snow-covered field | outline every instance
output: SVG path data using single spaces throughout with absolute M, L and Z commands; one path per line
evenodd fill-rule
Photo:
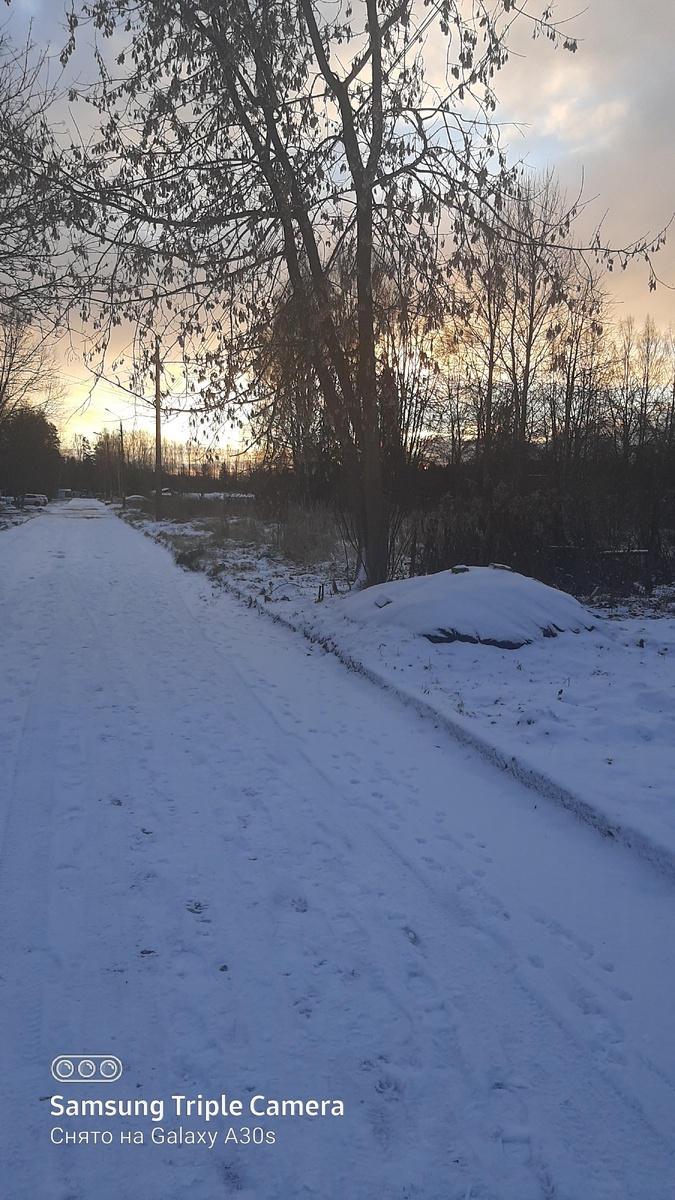
M 0 974 L 4 1083 L 2 1095 L 3 1188 L 9 1200 L 215 1200 L 229 1195 L 262 1200 L 667 1200 L 675 1170 L 675 1041 L 670 799 L 672 772 L 672 620 L 601 621 L 508 651 L 479 643 L 432 643 L 393 619 L 397 596 L 380 608 L 364 596 L 324 600 L 277 579 L 283 600 L 250 575 L 248 595 L 317 639 L 272 622 L 202 575 L 179 571 L 167 552 L 92 503 L 48 508 L 39 519 L 0 534 Z M 117 1055 L 125 1071 L 114 1083 L 54 1082 L 49 1066 L 58 1055 Z M 610 838 L 554 801 L 546 780 L 618 822 Z M 326 1115 L 276 1115 L 273 1100 L 329 1100 Z M 494 763 L 500 756 L 532 771 L 529 789 Z M 110 1102 L 107 1113 L 80 1115 L 82 1100 Z M 374 678 L 348 671 L 322 640 Z M 643 835 L 631 847 L 624 825 Z

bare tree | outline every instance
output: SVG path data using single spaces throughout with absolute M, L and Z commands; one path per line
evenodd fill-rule
M 507 33 L 513 20 L 527 14 L 526 5 L 438 0 L 425 8 L 409 0 L 358 0 L 333 8 L 308 0 L 234 0 L 226 5 L 208 0 L 94 0 L 70 16 L 72 52 L 80 23 L 88 21 L 106 37 L 130 35 L 113 65 L 99 53 L 102 81 L 90 97 L 103 115 L 98 144 L 74 154 L 75 195 L 83 229 L 91 234 L 88 267 L 95 270 L 103 331 L 125 316 L 151 329 L 159 309 L 177 316 L 178 335 L 187 357 L 197 358 L 201 394 L 215 406 L 227 407 L 238 381 L 252 371 L 259 330 L 272 320 L 277 299 L 289 287 L 298 302 L 313 374 L 318 381 L 328 421 L 339 446 L 367 582 L 386 577 L 389 512 L 383 469 L 382 422 L 374 278 L 393 241 L 432 295 L 463 260 L 462 232 L 476 219 L 480 204 L 498 212 L 511 185 L 491 122 L 494 74 L 507 59 Z M 333 268 L 337 254 L 351 259 L 353 309 L 349 322 L 338 321 Z M 446 79 L 432 84 L 425 76 L 424 40 L 446 47 Z M 574 50 L 572 40 L 559 38 L 548 9 L 533 27 Z
M 35 54 L 30 45 L 18 50 L 0 32 L 0 312 L 12 322 L 36 321 L 47 316 L 52 324 L 56 313 L 73 295 L 74 280 L 70 272 L 69 248 L 61 233 L 68 222 L 73 223 L 73 213 L 69 205 L 69 191 L 64 185 L 58 147 L 49 123 L 50 109 L 56 92 L 49 82 L 48 66 L 45 56 Z
M 62 393 L 49 338 L 64 309 L 73 300 L 73 285 L 66 241 L 62 239 L 63 219 L 67 216 L 68 198 L 62 183 L 58 149 L 48 122 L 55 90 L 50 86 L 45 55 L 35 54 L 29 44 L 19 50 L 0 32 L 0 429 L 5 428 L 26 409 L 40 410 L 44 419 L 57 416 Z M 29 415 L 15 427 L 24 431 L 38 428 L 39 420 Z
M 654 408 L 661 403 L 663 391 L 667 384 L 665 375 L 666 361 L 664 339 L 658 332 L 652 319 L 648 317 L 642 329 L 638 331 L 632 316 L 618 322 L 613 352 L 614 372 L 610 394 L 614 436 L 617 457 L 623 466 L 628 466 L 632 458 L 643 449 L 648 439 Z
M 39 406 L 46 416 L 56 417 L 63 394 L 49 344 L 38 330 L 30 326 L 15 316 L 4 317 L 0 311 L 0 428 L 16 412 L 23 408 Z

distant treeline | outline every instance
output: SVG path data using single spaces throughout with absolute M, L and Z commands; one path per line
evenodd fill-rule
M 381 428 L 389 506 L 394 515 L 390 543 L 391 570 L 426 574 L 461 561 L 480 564 L 497 561 L 582 594 L 598 586 L 623 587 L 672 580 L 675 563 L 675 337 L 647 320 L 640 329 L 630 319 L 613 323 L 604 315 L 602 298 L 585 292 L 584 304 L 564 307 L 550 305 L 528 346 L 528 329 L 515 323 L 512 307 L 492 337 L 488 321 L 464 326 L 457 316 L 432 337 L 416 331 L 414 339 L 382 339 Z M 325 420 L 320 391 L 306 373 L 303 381 L 276 378 L 276 405 L 253 416 L 251 434 L 261 445 L 256 454 L 241 456 L 206 453 L 193 443 L 163 441 L 164 485 L 178 492 L 255 492 L 260 513 L 273 519 L 290 503 L 337 508 L 349 537 L 349 518 L 339 446 Z M 0 428 L 0 489 L 6 492 L 43 491 L 53 496 L 59 487 L 104 497 L 150 493 L 154 485 L 154 437 L 145 431 L 106 431 L 93 442 L 79 436 L 60 449 L 55 429 L 37 409 L 19 409 Z

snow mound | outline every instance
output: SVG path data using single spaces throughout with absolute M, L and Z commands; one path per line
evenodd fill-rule
M 593 618 L 573 597 L 535 580 L 505 569 L 486 567 L 461 567 L 431 575 L 375 586 L 350 596 L 343 601 L 345 615 L 354 621 L 396 625 L 436 643 L 459 641 L 481 643 L 507 649 L 517 649 L 542 637 L 553 637 L 565 631 L 577 632 L 593 627 Z
M 100 519 L 111 515 L 111 510 L 101 501 L 91 498 L 74 498 L 53 508 L 43 510 L 58 520 L 63 518 L 87 520 Z

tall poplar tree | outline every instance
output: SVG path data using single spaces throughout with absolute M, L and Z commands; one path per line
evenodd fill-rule
M 365 578 L 372 585 L 387 575 L 389 507 L 383 464 L 383 427 L 373 282 L 380 263 L 403 254 L 408 274 L 421 280 L 432 313 L 437 294 L 471 251 L 466 232 L 489 210 L 496 218 L 517 186 L 501 154 L 493 124 L 495 73 L 506 63 L 508 33 L 514 19 L 532 19 L 534 30 L 573 51 L 575 43 L 557 33 L 550 6 L 536 20 L 512 0 L 347 0 L 332 5 L 303 0 L 94 0 L 71 13 L 69 58 L 84 23 L 98 31 L 100 80 L 87 96 L 100 112 L 101 132 L 88 146 L 73 147 L 73 170 L 82 225 L 90 237 L 87 267 L 97 269 L 95 291 L 101 325 L 129 318 L 149 340 L 154 321 L 173 322 L 186 355 L 195 359 L 203 398 L 221 406 L 239 390 L 255 356 L 257 338 L 291 290 L 304 325 L 302 336 L 341 455 Z M 345 320 L 345 297 L 336 295 L 334 263 L 351 262 L 350 319 Z

